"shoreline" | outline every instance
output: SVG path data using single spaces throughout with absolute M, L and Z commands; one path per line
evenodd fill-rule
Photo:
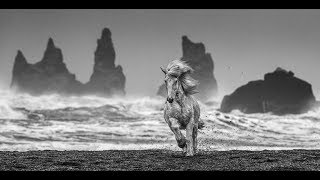
M 184 171 L 188 170 L 205 171 L 320 171 L 320 150 L 306 150 L 302 149 L 288 150 L 274 150 L 252 151 L 235 150 L 227 151 L 200 151 L 196 156 L 190 157 L 184 157 L 181 152 L 167 150 L 151 149 L 149 150 L 117 150 L 95 151 L 58 151 L 52 150 L 19 152 L 17 151 L 0 151 L 0 157 L 1 161 L 0 166 L 0 171 L 151 171 Z

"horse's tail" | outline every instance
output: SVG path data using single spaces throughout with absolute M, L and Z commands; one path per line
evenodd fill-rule
M 203 129 L 205 126 L 205 122 L 204 124 L 203 120 L 199 119 L 198 125 L 198 129 Z

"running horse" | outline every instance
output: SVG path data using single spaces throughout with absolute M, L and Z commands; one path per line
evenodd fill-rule
M 164 79 L 167 92 L 167 98 L 165 103 L 164 112 L 164 118 L 166 122 L 175 136 L 178 146 L 183 149 L 183 154 L 187 156 L 194 156 L 197 152 L 197 139 L 198 129 L 204 128 L 204 123 L 200 119 L 200 109 L 199 105 L 196 100 L 191 95 L 199 92 L 196 89 L 198 82 L 189 75 L 193 72 L 193 69 L 182 60 L 174 60 L 169 63 L 166 69 L 160 67 L 165 75 L 165 79 Z M 185 138 L 180 130 L 186 130 L 186 136 Z

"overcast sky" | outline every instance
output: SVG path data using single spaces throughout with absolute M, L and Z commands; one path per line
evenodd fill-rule
M 78 80 L 82 82 L 87 82 L 93 70 L 94 52 L 97 40 L 101 34 L 101 30 L 105 27 L 110 28 L 116 53 L 116 63 L 122 66 L 127 79 L 126 90 L 128 95 L 154 95 L 163 80 L 163 75 L 158 66 L 166 66 L 168 62 L 182 56 L 181 43 L 181 35 L 187 35 L 193 42 L 203 42 L 207 50 L 213 56 L 215 67 L 214 74 L 217 80 L 220 96 L 231 93 L 238 87 L 252 80 L 262 79 L 264 74 L 275 70 L 278 66 L 294 72 L 296 76 L 309 82 L 313 85 L 313 91 L 319 100 L 320 96 L 320 10 L 0 10 L 0 80 L 3 87 L 8 87 L 10 83 L 12 67 L 17 50 L 21 49 L 28 61 L 33 64 L 42 58 L 48 38 L 52 37 L 56 45 L 62 49 L 64 60 L 70 72 L 75 73 Z

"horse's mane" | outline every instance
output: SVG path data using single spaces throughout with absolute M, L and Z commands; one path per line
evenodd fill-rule
M 179 77 L 178 78 L 182 86 L 183 90 L 186 95 L 189 95 L 194 94 L 199 92 L 196 90 L 198 83 L 198 81 L 197 81 L 190 76 L 190 75 L 193 71 L 193 69 L 185 62 L 181 60 L 172 60 L 168 65 L 166 70 L 167 70 L 168 75 Z

